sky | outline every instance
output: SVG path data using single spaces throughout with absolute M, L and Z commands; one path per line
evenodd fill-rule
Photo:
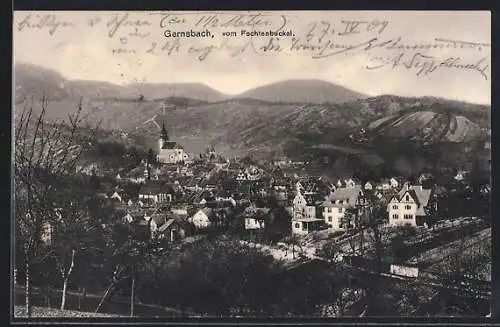
M 387 11 L 369 12 L 326 11 L 264 12 L 81 12 L 18 12 L 14 13 L 13 52 L 14 61 L 33 64 L 55 70 L 68 79 L 105 81 L 117 84 L 137 83 L 203 83 L 227 94 L 237 94 L 258 86 L 287 79 L 319 79 L 334 83 L 368 95 L 392 94 L 406 96 L 435 96 L 486 104 L 491 102 L 490 64 L 491 20 L 489 12 L 431 12 L 419 11 L 391 12 Z M 280 51 L 262 49 L 271 42 L 269 36 L 244 37 L 240 35 L 241 29 L 261 31 L 277 30 L 290 31 L 294 36 L 279 36 Z M 331 53 L 349 46 L 362 45 L 376 38 L 375 44 L 393 44 L 400 37 L 399 44 L 430 44 L 431 48 L 409 49 L 378 47 L 366 50 L 362 46 L 337 54 Z M 209 30 L 213 37 L 200 38 L 165 38 L 164 31 L 185 31 L 190 29 L 197 31 Z M 431 71 L 417 73 L 432 62 L 439 67 Z M 209 48 L 213 50 L 200 60 L 200 55 Z M 223 36 L 223 32 L 236 32 L 237 36 Z M 352 33 L 343 33 L 351 28 Z

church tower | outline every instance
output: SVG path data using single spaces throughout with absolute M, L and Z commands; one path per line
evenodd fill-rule
M 159 140 L 159 153 L 160 153 L 163 147 L 164 143 L 168 141 L 169 139 L 167 131 L 165 127 L 164 121 L 162 124 L 162 128 Z

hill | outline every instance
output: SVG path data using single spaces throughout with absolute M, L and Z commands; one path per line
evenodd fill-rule
M 56 71 L 34 65 L 22 63 L 17 63 L 14 68 L 14 76 L 16 88 L 16 103 L 20 103 L 24 97 L 32 98 L 30 97 L 40 98 L 45 95 L 52 101 L 71 100 L 75 100 L 81 97 L 85 99 L 110 99 L 114 100 L 125 99 L 133 100 L 142 97 L 150 100 L 169 97 L 182 97 L 211 102 L 220 101 L 227 98 L 227 96 L 203 84 L 197 83 L 164 83 L 154 84 L 152 83 L 120 85 L 98 81 L 68 80 Z
M 269 102 L 286 103 L 340 103 L 366 97 L 367 96 L 335 84 L 320 80 L 310 79 L 298 79 L 296 80 L 286 80 L 258 87 L 247 91 L 237 96 L 237 98 L 250 98 Z

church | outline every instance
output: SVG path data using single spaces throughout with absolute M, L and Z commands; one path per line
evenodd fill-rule
M 188 158 L 188 156 L 181 145 L 174 141 L 170 141 L 164 123 L 163 123 L 159 141 L 158 157 L 157 158 L 160 163 L 174 164 L 181 163 L 185 162 Z

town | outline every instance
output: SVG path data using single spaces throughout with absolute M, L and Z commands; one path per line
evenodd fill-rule
M 361 180 L 355 176 L 316 176 L 299 174 L 307 163 L 282 158 L 269 162 L 250 158 L 224 158 L 210 145 L 203 154 L 194 155 L 186 152 L 181 144 L 170 139 L 164 123 L 157 139 L 157 149 L 151 149 L 136 168 L 103 171 L 93 164 L 75 166 L 75 176 L 88 180 L 96 197 L 102 201 L 100 206 L 110 208 L 116 220 L 110 225 L 120 228 L 138 242 L 147 242 L 161 249 L 193 243 L 207 237 L 231 237 L 241 246 L 253 249 L 270 256 L 288 270 L 313 264 L 341 265 L 348 269 L 351 276 L 373 274 L 390 281 L 423 281 L 438 288 L 457 287 L 476 300 L 489 298 L 491 261 L 487 259 L 490 252 L 489 183 L 479 183 L 471 178 L 473 172 L 458 170 L 445 179 L 446 184 L 439 184 L 431 173 L 423 173 L 413 178 L 391 176 L 378 180 Z M 57 238 L 54 221 L 45 220 L 40 240 L 49 248 Z M 443 272 L 453 275 L 458 268 L 461 278 L 454 279 Z M 56 209 L 59 218 L 64 214 L 65 208 Z M 465 262 L 475 270 L 463 271 Z M 461 267 L 455 267 L 458 257 Z

